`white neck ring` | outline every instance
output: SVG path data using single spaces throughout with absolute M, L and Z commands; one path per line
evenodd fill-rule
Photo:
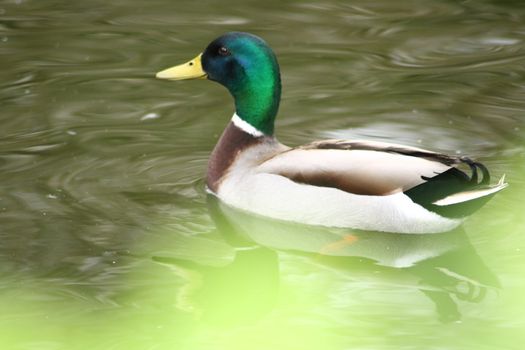
M 257 129 L 237 115 L 235 112 L 231 120 L 235 126 L 247 133 L 255 137 L 260 137 L 264 136 L 264 133 Z

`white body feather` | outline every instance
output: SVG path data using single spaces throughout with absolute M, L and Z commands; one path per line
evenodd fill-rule
M 460 224 L 462 220 L 442 217 L 418 205 L 401 192 L 380 196 L 356 195 L 338 189 L 301 184 L 282 176 L 266 172 L 264 160 L 275 145 L 262 144 L 253 147 L 239 154 L 220 184 L 217 195 L 220 199 L 232 206 L 269 217 L 308 224 L 336 227 L 346 227 L 367 230 L 408 233 L 433 233 L 451 230 Z

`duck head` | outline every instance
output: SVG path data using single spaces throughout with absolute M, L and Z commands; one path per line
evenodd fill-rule
M 226 87 L 234 98 L 236 114 L 243 120 L 265 135 L 273 135 L 275 118 L 278 110 L 281 92 L 281 85 L 279 67 L 275 54 L 265 41 L 255 35 L 239 32 L 232 32 L 221 36 L 210 43 L 202 53 L 192 60 L 183 64 L 158 72 L 156 77 L 161 79 L 178 80 L 205 78 L 217 82 Z

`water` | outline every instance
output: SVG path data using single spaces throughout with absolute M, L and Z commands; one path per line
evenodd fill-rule
M 0 349 L 520 349 L 524 339 L 525 251 L 523 209 L 525 158 L 525 8 L 518 1 L 382 1 L 254 2 L 84 1 L 0 1 L 0 310 Z M 467 154 L 484 162 L 496 178 L 505 173 L 510 186 L 455 232 L 429 236 L 405 236 L 317 229 L 263 220 L 232 211 L 206 196 L 203 178 L 208 156 L 233 111 L 231 100 L 222 86 L 202 81 L 172 83 L 152 79 L 156 71 L 194 57 L 215 37 L 229 30 L 249 31 L 265 38 L 275 50 L 281 63 L 284 93 L 277 129 L 279 140 L 291 146 L 322 138 L 364 138 L 392 141 L 458 154 Z

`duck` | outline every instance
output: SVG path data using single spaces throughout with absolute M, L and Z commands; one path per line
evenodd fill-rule
M 492 197 L 507 186 L 504 174 L 498 182 L 491 184 L 489 171 L 483 164 L 464 156 L 450 155 L 393 143 L 364 140 L 321 140 L 291 148 L 278 141 L 275 135 L 275 122 L 281 98 L 281 84 L 280 69 L 275 53 L 263 39 L 253 34 L 241 32 L 229 32 L 215 39 L 198 55 L 190 61 L 159 71 L 155 78 L 170 80 L 205 79 L 224 85 L 234 99 L 235 111 L 209 157 L 206 178 L 207 191 L 229 206 L 264 217 L 310 225 L 397 233 L 418 234 L 446 232 L 458 227 L 467 217 L 481 207 Z

